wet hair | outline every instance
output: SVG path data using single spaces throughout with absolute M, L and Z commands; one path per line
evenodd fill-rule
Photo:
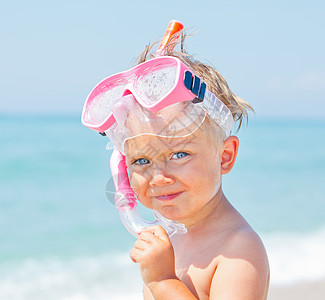
M 241 98 L 234 94 L 221 74 L 216 69 L 216 68 L 193 58 L 193 56 L 189 55 L 185 49 L 185 41 L 187 34 L 182 33 L 180 38 L 172 38 L 164 50 L 166 56 L 173 56 L 179 58 L 184 64 L 207 84 L 208 89 L 218 97 L 230 110 L 237 125 L 237 131 L 240 128 L 244 120 L 248 121 L 248 110 L 254 111 L 251 105 Z M 157 43 L 149 43 L 138 57 L 135 64 L 139 64 L 155 57 L 155 56 L 152 50 Z M 178 48 L 180 49 L 177 51 L 173 49 Z

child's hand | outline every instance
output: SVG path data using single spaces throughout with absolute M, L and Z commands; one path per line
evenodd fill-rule
M 152 283 L 158 282 L 166 279 L 177 278 L 175 272 L 175 266 L 174 251 L 172 245 L 166 232 L 161 226 L 153 226 L 142 230 L 130 254 L 132 261 L 139 264 L 141 275 L 144 282 L 148 286 Z

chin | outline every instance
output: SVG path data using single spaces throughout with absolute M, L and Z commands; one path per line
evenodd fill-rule
M 165 208 L 158 210 L 157 211 L 164 217 L 170 220 L 178 222 L 182 222 L 180 221 L 185 218 L 185 217 L 178 208 L 174 207 L 165 207 Z

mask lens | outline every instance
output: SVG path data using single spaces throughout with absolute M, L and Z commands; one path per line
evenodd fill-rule
M 138 83 L 138 90 L 141 95 L 141 99 L 148 105 L 152 105 L 158 102 L 168 94 L 172 90 L 175 85 L 176 78 L 177 66 L 167 66 L 169 67 L 162 68 L 146 74 L 140 77 Z
M 104 91 L 104 92 L 100 93 L 94 97 L 88 107 L 86 117 L 86 121 L 95 125 L 99 125 L 103 123 L 107 118 L 111 112 L 111 107 L 114 102 L 120 98 L 121 98 L 125 88 L 125 84 L 121 84 L 123 85 L 118 85 Z

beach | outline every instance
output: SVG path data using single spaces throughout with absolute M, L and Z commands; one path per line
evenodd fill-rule
M 325 279 L 311 282 L 301 282 L 287 286 L 278 287 L 274 286 L 271 286 L 269 292 L 268 300 L 292 300 L 290 299 L 299 300 L 305 300 L 309 299 L 316 300 L 325 300 Z
M 110 151 L 105 149 L 108 139 L 95 134 L 81 125 L 79 116 L 1 116 L 0 121 L 2 130 L 0 165 L 0 299 L 9 300 L 122 300 L 141 300 L 142 283 L 137 265 L 130 261 L 129 252 L 135 240 L 123 226 L 116 209 L 111 202 L 112 193 L 107 193 L 107 183 L 111 181 L 109 166 Z M 325 140 L 319 138 L 325 131 L 325 121 L 252 121 L 247 131 L 244 127 L 239 136 L 241 143 L 237 161 L 234 170 L 222 180 L 226 195 L 262 238 L 269 257 L 271 277 L 269 300 L 325 299 L 325 200 L 325 195 L 323 187 L 325 164 Z M 305 140 L 317 140 L 318 144 L 313 149 L 313 155 L 305 158 L 311 146 Z M 22 136 L 20 124 L 24 124 L 24 133 Z

